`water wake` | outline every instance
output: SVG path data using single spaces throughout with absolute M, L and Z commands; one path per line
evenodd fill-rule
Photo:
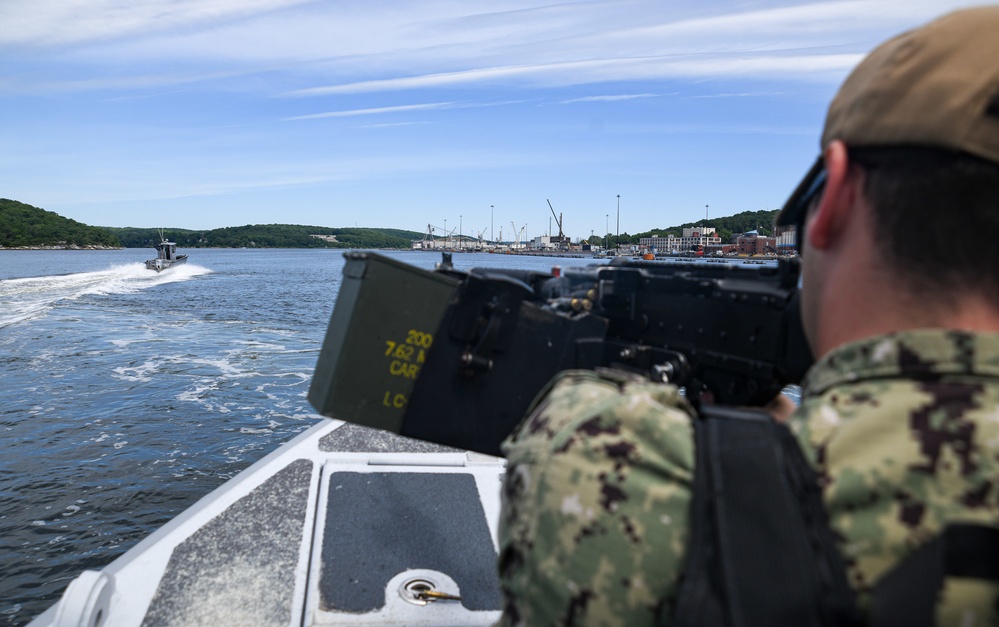
M 185 281 L 197 276 L 210 273 L 209 269 L 194 264 L 186 264 L 158 273 L 146 269 L 143 263 L 132 263 L 112 267 L 105 270 L 68 274 L 0 280 L 0 328 L 39 317 L 44 315 L 60 302 L 91 295 L 126 294 L 169 283 Z

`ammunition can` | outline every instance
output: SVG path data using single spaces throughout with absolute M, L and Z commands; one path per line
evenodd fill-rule
M 343 279 L 319 357 L 308 395 L 309 402 L 321 415 L 399 433 L 411 392 L 459 279 L 437 272 L 426 271 L 374 253 L 349 251 L 345 256 Z

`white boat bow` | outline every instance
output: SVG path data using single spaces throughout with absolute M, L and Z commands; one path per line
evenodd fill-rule
M 60 601 L 32 622 L 32 626 L 213 625 L 488 625 L 499 619 L 500 603 L 496 565 L 500 484 L 505 460 L 440 446 L 333 420 L 324 420 L 240 473 L 100 571 L 85 571 L 70 584 Z

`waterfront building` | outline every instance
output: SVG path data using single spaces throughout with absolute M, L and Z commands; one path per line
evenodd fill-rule
M 684 252 L 700 250 L 708 250 L 708 248 L 716 248 L 721 246 L 721 239 L 717 234 L 716 229 L 712 227 L 694 227 L 683 229 L 681 238 L 671 235 L 641 238 L 639 242 L 640 248 L 648 250 L 655 249 L 660 252 L 667 253 L 674 251 Z
M 772 237 L 762 236 L 756 230 L 752 230 L 740 235 L 736 240 L 736 250 L 738 254 L 747 256 L 758 255 L 772 254 L 776 253 L 776 239 Z

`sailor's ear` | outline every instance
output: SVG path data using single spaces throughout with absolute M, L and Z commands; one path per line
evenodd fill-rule
M 806 236 L 811 247 L 821 250 L 834 246 L 846 229 L 846 225 L 852 217 L 856 203 L 860 198 L 863 173 L 856 168 L 851 168 L 846 146 L 841 140 L 833 140 L 824 151 L 824 159 L 827 175 L 825 186 L 817 206 L 811 210 Z

